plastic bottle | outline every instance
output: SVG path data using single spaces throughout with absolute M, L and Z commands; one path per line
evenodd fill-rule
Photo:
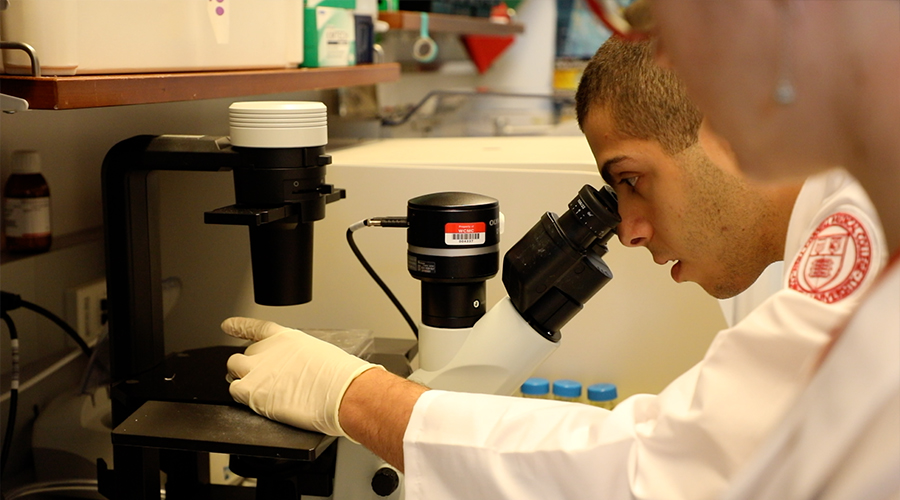
M 580 400 L 582 392 L 582 383 L 573 380 L 561 379 L 553 382 L 553 386 L 552 390 L 554 399 L 562 401 L 577 402 Z
M 611 411 L 615 405 L 615 401 L 617 397 L 617 389 L 616 384 L 606 383 L 591 384 L 587 389 L 587 395 L 588 403 Z
M 6 249 L 11 252 L 42 252 L 48 250 L 51 244 L 50 205 L 50 192 L 48 184 L 40 171 L 41 167 L 39 154 L 35 151 L 20 150 L 13 152 L 11 158 L 12 172 L 5 185 L 3 213 Z
M 522 385 L 520 389 L 523 397 L 530 398 L 547 399 L 549 395 L 550 389 L 549 381 L 546 378 L 534 377 L 526 380 Z

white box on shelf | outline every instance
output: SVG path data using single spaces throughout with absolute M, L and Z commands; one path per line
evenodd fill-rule
M 2 40 L 28 43 L 36 49 L 43 75 L 64 75 L 273 68 L 296 67 L 303 59 L 303 0 L 10 0 L 8 8 L 0 14 Z M 23 51 L 3 50 L 4 71 L 11 74 L 31 74 L 30 60 Z

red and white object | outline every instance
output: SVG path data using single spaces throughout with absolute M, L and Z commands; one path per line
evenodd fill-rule
M 486 240 L 486 224 L 483 222 L 473 222 L 469 223 L 446 223 L 444 233 L 445 244 L 455 246 L 468 246 L 484 244 Z

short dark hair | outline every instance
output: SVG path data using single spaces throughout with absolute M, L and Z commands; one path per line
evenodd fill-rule
M 651 41 L 625 41 L 612 36 L 600 48 L 589 62 L 580 81 L 576 94 L 576 114 L 579 126 L 583 129 L 584 123 L 590 111 L 601 107 L 609 112 L 619 132 L 638 139 L 655 140 L 670 154 L 676 154 L 696 143 L 702 116 L 699 110 L 688 98 L 683 84 L 672 72 L 657 65 L 654 60 Z

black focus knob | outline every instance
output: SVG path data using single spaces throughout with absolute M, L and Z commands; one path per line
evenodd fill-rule
M 371 484 L 373 491 L 378 495 L 384 497 L 391 495 L 398 488 L 400 480 L 397 471 L 389 467 L 382 467 L 376 471 L 372 479 Z

